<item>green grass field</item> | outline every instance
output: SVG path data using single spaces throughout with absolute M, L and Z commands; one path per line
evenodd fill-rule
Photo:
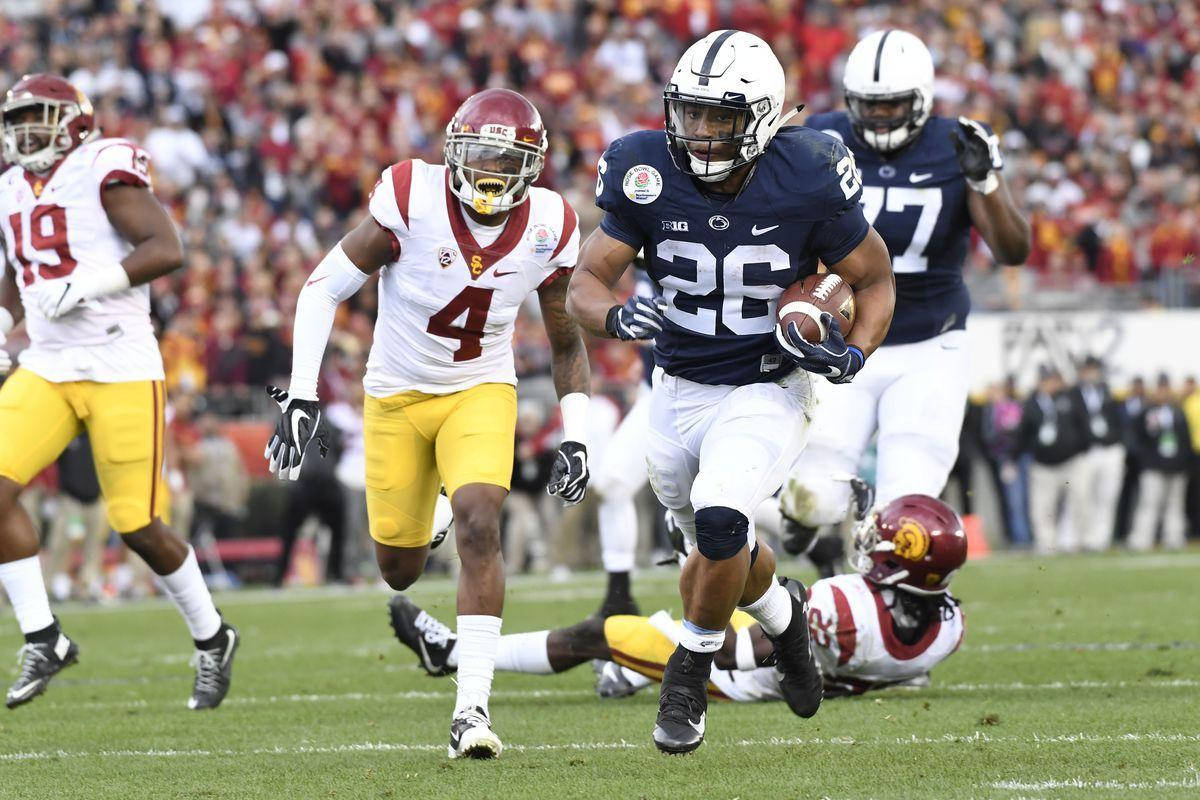
M 173 609 L 165 601 L 110 608 L 58 608 L 65 627 L 82 645 L 81 662 L 58 678 L 44 697 L 13 712 L 0 712 L 0 798 L 556 798 L 1179 798 L 1200 796 L 1200 579 L 1200 552 L 1182 554 L 1048 559 L 998 557 L 968 566 L 954 584 L 967 612 L 968 630 L 963 649 L 934 673 L 934 687 L 829 701 L 812 721 L 799 720 L 781 704 L 711 705 L 707 742 L 691 757 L 662 757 L 650 743 L 657 693 L 604 702 L 593 696 L 590 668 L 550 677 L 498 674 L 491 711 L 507 749 L 498 762 L 450 762 L 444 751 L 455 684 L 420 673 L 412 656 L 391 638 L 382 591 L 245 592 L 220 596 L 219 605 L 244 634 L 231 695 L 216 713 L 187 711 L 189 642 Z M 602 577 L 586 574 L 561 584 L 526 578 L 510 582 L 505 630 L 520 631 L 572 623 L 594 610 Z M 640 574 L 635 585 L 644 609 L 678 608 L 674 570 L 662 568 Z M 412 591 L 413 599 L 452 623 L 452 586 L 444 580 L 428 580 Z M 20 644 L 9 622 L 5 647 Z

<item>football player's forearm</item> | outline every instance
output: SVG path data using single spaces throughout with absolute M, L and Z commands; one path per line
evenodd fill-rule
M 581 336 L 577 334 L 570 345 L 559 344 L 553 347 L 552 358 L 552 374 L 557 395 L 560 399 L 572 393 L 590 394 L 590 366 L 585 345 Z
M 11 274 L 5 274 L 0 282 L 0 307 L 7 312 L 12 322 L 10 329 L 20 323 L 24 317 L 24 307 L 20 300 L 19 291 L 15 282 L 15 277 Z M 6 273 L 7 268 L 0 266 Z M 7 331 L 0 331 L 0 333 L 7 333 Z
M 610 309 L 621 302 L 612 291 L 601 282 L 597 276 L 582 266 L 577 269 L 572 277 L 566 301 L 566 308 L 568 312 L 583 329 L 594 336 L 605 338 L 611 337 L 606 328 L 606 321 Z
M 999 263 L 1010 265 L 1023 265 L 1029 254 L 1031 246 L 1031 229 L 1028 221 L 1018 208 L 1004 179 L 1000 178 L 998 189 L 986 195 L 973 191 L 969 191 L 969 204 L 973 220 Z
M 349 259 L 339 243 L 318 265 L 301 291 L 297 301 L 294 328 L 292 369 L 289 393 L 292 397 L 304 400 L 316 400 L 318 376 L 338 305 L 357 291 L 368 278 Z
M 879 276 L 869 282 L 861 282 L 855 286 L 856 320 L 852 332 L 846 339 L 847 343 L 858 347 L 865 356 L 870 356 L 882 343 L 890 327 L 895 305 L 895 289 L 894 280 L 889 270 L 886 276 Z
M 130 286 L 138 286 L 170 273 L 182 267 L 184 262 L 182 243 L 173 226 L 168 231 L 164 231 L 140 243 L 122 260 L 121 265 L 128 276 Z

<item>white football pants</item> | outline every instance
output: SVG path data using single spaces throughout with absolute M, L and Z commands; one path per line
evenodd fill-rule
M 602 561 L 606 572 L 627 572 L 633 568 L 637 538 L 638 524 L 635 497 L 648 480 L 646 460 L 651 390 L 643 383 L 634 404 L 609 438 L 598 461 L 589 486 L 599 496 L 598 519 Z
M 691 545 L 695 545 L 695 511 L 717 505 L 737 510 L 749 519 L 748 544 L 753 547 L 755 509 L 777 491 L 795 463 L 808 438 L 814 377 L 800 369 L 778 382 L 761 383 L 744 386 L 705 385 L 667 374 L 656 368 L 649 412 L 648 459 L 651 486 L 662 504 L 669 509 Z
M 969 382 L 966 331 L 951 331 L 922 342 L 881 347 L 868 360 L 851 384 L 834 384 L 820 380 L 812 437 L 784 489 L 790 507 L 800 522 L 812 526 L 842 522 L 847 513 L 851 494 L 849 483 L 837 476 L 857 473 L 861 457 L 877 430 L 876 502 L 881 505 L 906 494 L 940 495 L 957 457 L 959 437 L 967 399 Z

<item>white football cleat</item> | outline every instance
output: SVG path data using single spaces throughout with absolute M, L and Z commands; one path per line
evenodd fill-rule
M 489 717 L 482 707 L 460 710 L 452 719 L 448 752 L 449 758 L 461 758 L 490 759 L 498 757 L 502 751 L 502 743 L 496 734 L 491 730 Z

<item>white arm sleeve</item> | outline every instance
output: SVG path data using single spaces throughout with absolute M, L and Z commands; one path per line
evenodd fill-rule
M 290 397 L 307 400 L 316 400 L 318 375 L 338 305 L 358 291 L 368 277 L 353 264 L 339 243 L 325 257 L 314 270 L 301 292 L 297 301 L 293 339 L 293 356 L 291 380 L 289 391 Z

